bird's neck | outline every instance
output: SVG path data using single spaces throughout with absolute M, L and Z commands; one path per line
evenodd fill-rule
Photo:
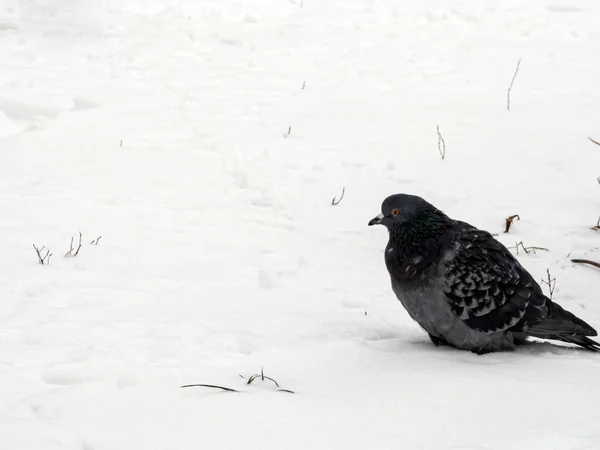
M 412 223 L 390 229 L 389 243 L 386 252 L 386 261 L 388 267 L 403 278 L 411 278 L 419 274 L 428 267 L 437 258 L 440 248 L 440 237 L 451 227 L 452 221 L 446 215 L 427 217 L 417 223 Z

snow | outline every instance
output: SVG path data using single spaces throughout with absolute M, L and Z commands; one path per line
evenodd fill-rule
M 433 346 L 393 296 L 383 262 L 386 230 L 366 227 L 387 195 L 399 192 L 418 193 L 451 215 L 496 233 L 503 244 L 547 247 L 550 251 L 517 256 L 536 278 L 557 277 L 555 301 L 599 328 L 598 270 L 570 262 L 571 256 L 600 260 L 597 233 L 591 229 L 599 213 L 600 149 L 586 138 L 600 139 L 599 4 L 591 0 L 478 2 L 474 0 L 403 2 L 389 0 L 221 1 L 163 0 L 1 0 L 0 5 L 0 274 L 0 449 L 282 449 L 593 449 L 600 443 L 598 355 L 541 343 L 513 352 L 480 356 Z M 62 257 L 80 230 L 84 246 L 75 258 Z M 51 249 L 50 265 L 38 265 L 32 244 Z M 511 111 L 506 110 L 506 92 L 519 57 L 522 61 L 511 92 Z M 215 384 L 244 391 L 239 394 L 181 384 Z M 267 380 L 244 381 L 262 369 L 292 395 Z M 502 233 L 505 216 L 521 214 L 508 235 Z M 446 159 L 440 159 L 436 126 L 446 141 Z M 346 192 L 339 206 L 330 205 L 344 187 Z

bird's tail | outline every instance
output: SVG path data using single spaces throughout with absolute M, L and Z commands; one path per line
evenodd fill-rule
M 589 338 L 588 336 L 597 336 L 598 334 L 596 330 L 588 324 L 560 306 L 548 299 L 547 304 L 549 309 L 548 314 L 545 319 L 538 323 L 529 327 L 526 332 L 531 336 L 543 339 L 557 340 L 578 345 L 592 351 L 600 352 L 600 343 Z

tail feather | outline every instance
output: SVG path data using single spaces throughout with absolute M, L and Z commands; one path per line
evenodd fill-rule
M 573 344 L 578 345 L 588 350 L 596 352 L 600 352 L 600 343 L 589 338 L 585 336 L 580 336 L 576 335 L 572 336 L 561 336 L 557 335 L 549 338 Z
M 561 306 L 548 300 L 548 315 L 540 322 L 531 326 L 527 329 L 527 333 L 532 336 L 544 339 L 551 339 L 578 345 L 591 351 L 600 352 L 600 343 L 589 338 L 588 336 L 597 336 L 598 334 L 594 328 L 568 311 L 564 310 Z

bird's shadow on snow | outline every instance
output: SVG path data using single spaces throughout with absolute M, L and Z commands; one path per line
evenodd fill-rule
M 367 340 L 369 345 L 384 351 L 396 353 L 405 352 L 407 348 L 429 355 L 436 354 L 442 357 L 454 358 L 459 357 L 466 362 L 502 363 L 512 358 L 522 356 L 561 356 L 565 357 L 572 356 L 580 357 L 587 354 L 594 356 L 591 352 L 574 346 L 562 345 L 544 341 L 531 341 L 526 344 L 521 345 L 512 350 L 493 352 L 480 355 L 446 345 L 436 347 L 429 339 L 412 336 L 408 337 L 403 333 L 386 330 Z

